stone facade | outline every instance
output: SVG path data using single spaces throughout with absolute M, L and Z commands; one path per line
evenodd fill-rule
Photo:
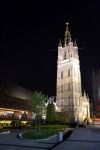
M 84 96 L 82 96 L 81 83 L 80 65 L 78 52 L 78 48 L 75 40 L 73 43 L 72 40 L 70 32 L 68 26 L 68 24 L 66 24 L 66 28 L 64 41 L 64 45 L 62 47 L 62 43 L 61 40 L 58 46 L 58 58 L 57 65 L 58 63 L 57 70 L 57 94 L 56 92 L 57 100 L 56 98 L 57 104 L 57 110 L 63 112 L 63 111 L 67 113 L 68 114 L 67 117 L 68 117 L 70 121 L 82 121 L 86 118 L 90 116 L 89 105 L 89 100 L 86 96 L 86 94 L 84 94 Z

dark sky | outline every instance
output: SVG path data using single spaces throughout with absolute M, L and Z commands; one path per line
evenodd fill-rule
M 80 61 L 82 77 L 82 82 L 83 88 L 85 88 L 87 93 L 91 96 L 91 88 L 92 84 L 91 81 L 93 68 L 97 69 L 100 67 L 100 63 L 99 59 L 100 55 L 100 4 L 99 0 L 82 0 L 78 1 L 78 0 L 73 1 L 69 0 L 63 1 L 58 1 L 38 1 L 37 2 L 33 1 L 33 3 L 17 1 L 11 2 L 5 2 L 1 5 L 0 20 L 0 79 L 12 81 L 30 90 L 37 90 L 42 91 L 50 96 L 56 95 L 56 75 L 57 55 L 57 51 L 51 51 L 57 49 L 59 40 L 60 38 L 64 39 L 65 24 L 68 20 L 69 24 L 70 22 L 69 26 L 73 39 L 77 38 L 77 42 L 79 49 Z

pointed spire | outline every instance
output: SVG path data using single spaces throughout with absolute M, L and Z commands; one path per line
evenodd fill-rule
M 68 26 L 69 23 L 67 21 L 66 26 L 65 37 L 65 41 L 67 45 L 70 41 L 71 43 L 71 36 Z
M 86 97 L 86 93 L 84 88 L 84 97 Z
M 61 38 L 58 45 L 58 47 L 62 47 Z
M 66 40 L 64 38 L 64 45 L 62 46 L 66 47 Z
M 66 24 L 66 31 L 69 31 L 68 25 L 70 24 L 68 22 L 64 24 Z
M 76 38 L 73 43 L 73 46 L 76 47 L 77 47 Z
M 88 94 L 86 95 L 87 99 L 89 99 L 89 95 Z

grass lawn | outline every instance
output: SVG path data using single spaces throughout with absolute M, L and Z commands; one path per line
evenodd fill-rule
M 33 139 L 41 139 L 46 138 L 57 133 L 57 132 L 62 130 L 62 131 L 67 128 L 67 126 L 61 125 L 48 125 L 46 126 L 41 126 L 41 129 L 39 130 L 34 130 L 28 131 L 25 133 L 23 135 L 24 138 Z

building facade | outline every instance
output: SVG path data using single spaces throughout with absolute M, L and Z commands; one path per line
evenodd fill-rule
M 89 100 L 86 95 L 85 92 L 83 96 L 82 97 L 81 83 L 80 64 L 78 52 L 78 47 L 76 41 L 72 42 L 71 34 L 68 27 L 68 23 L 66 23 L 66 28 L 64 42 L 63 46 L 61 41 L 60 40 L 58 47 L 58 51 L 57 70 L 57 91 L 56 95 L 57 99 L 56 98 L 57 104 L 57 111 L 66 112 L 67 114 L 66 118 L 67 116 L 69 119 L 69 121 L 83 121 L 85 118 L 90 117 Z
M 0 124 L 2 121 L 2 119 L 26 119 L 24 118 L 30 119 L 32 118 L 32 114 L 31 110 L 30 101 L 29 99 L 32 93 L 32 91 L 30 91 L 18 85 L 16 85 L 16 84 L 9 81 L 4 81 L 0 80 Z

